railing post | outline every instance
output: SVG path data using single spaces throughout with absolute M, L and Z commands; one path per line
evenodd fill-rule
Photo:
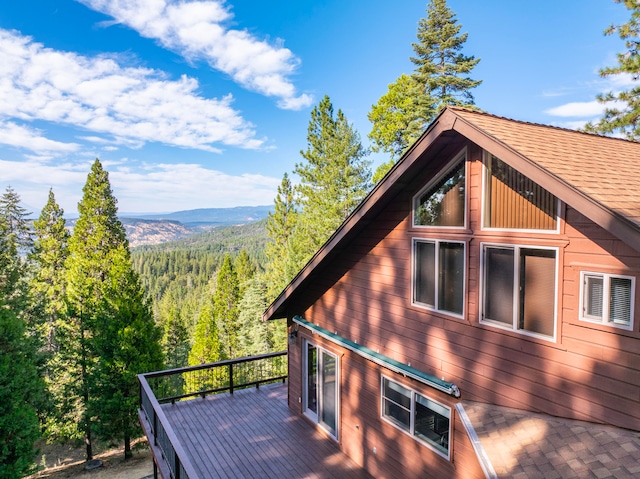
M 157 415 L 154 407 L 153 409 L 153 428 L 154 442 L 154 446 L 156 446 L 158 445 L 157 436 Z
M 229 366 L 229 384 L 230 394 L 233 394 L 234 390 L 233 383 L 233 363 L 230 363 Z

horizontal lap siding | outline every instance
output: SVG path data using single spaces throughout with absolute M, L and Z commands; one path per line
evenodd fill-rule
M 637 291 L 640 284 L 640 255 L 633 249 L 570 207 L 567 207 L 565 233 L 569 238 L 569 243 L 564 252 L 564 275 L 565 281 L 563 319 L 563 346 L 567 348 L 570 363 L 574 366 L 569 372 L 573 377 L 580 377 L 579 371 L 585 379 L 584 387 L 590 388 L 582 394 L 585 409 L 593 412 L 594 420 L 611 423 L 627 428 L 640 429 L 640 409 L 637 404 L 640 399 L 640 336 L 637 332 L 639 328 L 640 296 Z M 636 276 L 634 331 L 628 331 L 610 326 L 600 325 L 579 320 L 580 304 L 580 271 L 589 271 Z
M 561 234 L 534 234 L 481 230 L 481 163 L 475 162 L 468 171 L 468 230 L 433 230 L 412 228 L 410 214 L 411 196 L 424 186 L 424 179 L 417 178 L 400 197 L 364 229 L 348 248 L 331 262 L 326 274 L 314 281 L 313 292 L 319 299 L 302 312 L 306 319 L 392 358 L 454 383 L 461 389 L 462 398 L 640 430 L 640 323 L 640 277 L 636 282 L 635 324 L 632 332 L 579 321 L 580 271 L 585 270 L 639 276 L 640 260 L 638 253 L 568 206 Z M 553 342 L 479 323 L 481 242 L 550 246 L 558 249 L 558 284 L 557 340 Z M 344 364 L 352 369 L 359 379 L 356 397 L 371 404 L 364 408 L 343 404 L 343 448 L 352 450 L 349 454 L 360 458 L 375 476 L 394 477 L 394 471 L 404 471 L 399 459 L 412 461 L 406 454 L 427 457 L 441 466 L 439 457 L 379 418 L 379 368 L 347 352 Z M 467 265 L 465 317 L 458 318 L 411 305 L 411 248 L 414 237 L 459 240 L 467 242 Z M 454 449 L 460 447 L 460 462 L 465 461 L 472 448 L 455 434 Z M 374 456 L 371 442 L 382 441 L 386 446 Z M 473 148 L 469 158 L 481 158 Z M 345 441 L 352 437 L 354 446 Z

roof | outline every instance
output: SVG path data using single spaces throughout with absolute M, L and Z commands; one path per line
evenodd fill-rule
M 350 239 L 356 237 L 401 190 L 411 179 L 416 172 L 448 145 L 466 138 L 497 157 L 541 185 L 561 200 L 635 249 L 640 252 L 640 175 L 635 173 L 640 155 L 640 143 L 549 126 L 518 121 L 459 107 L 446 107 L 425 132 L 403 156 L 283 291 L 264 313 L 263 318 L 267 320 L 285 316 L 292 296 L 298 291 L 335 256 L 349 246 Z
M 560 418 L 504 407 L 469 401 L 461 401 L 456 408 L 474 444 L 474 448 L 488 478 L 507 478 L 511 479 L 526 478 L 554 478 L 571 479 L 582 478 L 617 479 L 636 478 L 640 476 L 640 433 L 613 427 Z

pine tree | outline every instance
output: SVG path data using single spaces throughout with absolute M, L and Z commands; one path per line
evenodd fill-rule
M 193 345 L 188 356 L 188 363 L 190 366 L 211 363 L 221 360 L 221 347 L 217 323 L 214 311 L 213 298 L 208 298 L 204 303 L 198 316 L 195 332 Z
M 31 289 L 36 309 L 40 311 L 44 319 L 42 326 L 41 333 L 46 351 L 52 354 L 56 349 L 55 329 L 64 309 L 64 277 L 65 273 L 64 264 L 68 255 L 68 243 L 70 235 L 66 227 L 63 210 L 56 202 L 54 193 L 50 189 L 47 203 L 42 210 L 38 219 L 34 221 L 35 240 L 30 259 L 33 265 L 34 273 L 31 282 Z
M 83 190 L 83 196 L 78 206 L 79 216 L 69 243 L 69 256 L 65 264 L 67 273 L 67 315 L 60 329 L 60 356 L 67 364 L 66 374 L 61 378 L 74 405 L 79 428 L 84 433 L 87 461 L 93 458 L 92 435 L 97 417 L 100 432 L 109 436 L 113 430 L 107 424 L 118 424 L 125 443 L 125 456 L 130 455 L 129 443 L 131 431 L 128 425 L 135 413 L 133 378 L 135 374 L 161 367 L 159 340 L 159 333 L 155 328 L 148 304 L 144 301 L 142 288 L 138 276 L 134 273 L 124 227 L 117 217 L 117 201 L 112 192 L 107 173 L 97 159 L 92 166 Z M 118 396 L 122 403 L 116 407 L 105 399 Z M 132 349 L 138 350 L 136 359 L 131 357 Z
M 588 123 L 585 128 L 587 131 L 604 134 L 610 134 L 618 132 L 630 140 L 640 141 L 640 85 L 628 90 L 617 93 L 610 92 L 598 95 L 597 100 L 607 106 L 603 116 L 596 124 Z M 627 52 L 617 55 L 618 66 L 605 68 L 600 70 L 600 75 L 605 78 L 622 74 L 629 74 L 634 81 L 640 80 L 640 4 L 635 0 L 614 0 L 618 3 L 623 3 L 627 9 L 631 11 L 631 17 L 628 22 L 618 26 L 611 25 L 605 32 L 605 36 L 617 33 L 621 39 L 625 41 Z
M 241 336 L 243 352 L 243 356 L 254 355 L 286 350 L 286 320 L 273 320 L 268 322 L 262 321 L 262 314 L 268 305 L 267 296 L 267 286 L 264 275 L 256 275 L 250 280 L 240 304 L 239 321 L 241 325 Z
M 6 221 L 11 241 L 15 244 L 20 255 L 23 256 L 30 251 L 33 244 L 33 234 L 30 227 L 29 213 L 21 204 L 21 199 L 18 193 L 9 186 L 0 198 L 0 214 Z
M 252 279 L 256 272 L 257 267 L 250 257 L 246 249 L 242 248 L 240 252 L 234 261 L 234 268 L 238 281 L 239 288 L 238 292 L 238 296 L 240 299 L 243 295 L 246 287 L 246 283 Z
M 362 146 L 359 135 L 340 110 L 335 114 L 330 98 L 326 95 L 312 111 L 307 136 L 307 150 L 300 153 L 306 162 L 296 164 L 295 172 L 301 179 L 299 187 L 301 212 L 292 236 L 289 246 L 293 247 L 292 260 L 296 270 L 302 267 L 348 216 L 366 195 L 371 187 L 370 161 L 365 159 L 369 152 Z
M 199 313 L 194 335 L 194 341 L 188 356 L 188 364 L 192 366 L 216 362 L 222 359 L 222 347 L 219 335 L 218 322 L 214 312 L 213 297 L 208 297 L 205 301 Z M 209 374 L 195 372 L 183 375 L 187 390 L 191 392 L 196 391 L 203 391 L 217 388 L 224 384 L 219 383 L 218 378 L 214 378 Z M 175 387 L 180 387 L 180 384 L 176 384 Z
M 287 264 L 289 260 L 289 239 L 297 222 L 298 214 L 296 207 L 295 192 L 287 173 L 285 173 L 282 182 L 278 188 L 275 203 L 274 212 L 269 214 L 266 228 L 270 239 L 265 248 L 265 252 L 267 259 L 266 271 L 267 291 L 268 298 L 273 299 L 284 288 L 291 278 L 287 271 Z
M 43 415 L 45 432 L 50 437 L 66 436 L 65 427 L 65 416 L 59 413 L 65 409 L 61 405 L 65 403 L 64 393 L 57 381 L 59 375 L 54 371 L 67 368 L 58 356 L 58 341 L 56 332 L 65 312 L 64 293 L 65 271 L 64 266 L 68 253 L 69 233 L 63 216 L 64 212 L 57 204 L 52 190 L 50 190 L 48 200 L 38 219 L 34 221 L 35 240 L 30 259 L 33 270 L 33 276 L 30 282 L 31 299 L 32 303 L 31 310 L 40 320 L 36 322 L 39 341 L 42 349 L 43 363 L 41 374 L 46 384 L 48 401 Z
M 239 292 L 238 279 L 232 263 L 230 255 L 226 254 L 217 276 L 216 287 L 213 297 L 213 313 L 217 321 L 219 335 L 221 346 L 221 359 L 232 359 L 240 356 L 239 325 L 238 319 L 239 311 L 238 307 L 239 299 Z
M 35 363 L 35 349 L 31 340 L 27 337 L 24 322 L 10 310 L 0 306 L 0 478 L 18 479 L 33 472 L 34 445 L 39 437 L 39 422 L 33 402 L 35 398 L 41 395 L 42 384 L 37 374 Z
M 479 85 L 481 81 L 471 79 L 468 75 L 480 60 L 472 56 L 464 56 L 461 51 L 468 38 L 468 33 L 460 34 L 461 28 L 445 0 L 431 0 L 427 6 L 427 17 L 419 20 L 417 34 L 417 42 L 412 44 L 415 55 L 409 59 L 416 66 L 412 75 L 401 75 L 396 82 L 389 85 L 389 89 L 372 108 L 368 119 L 374 124 L 369 136 L 374 143 L 374 149 L 384 151 L 391 154 L 391 160 L 380 167 L 374 176 L 379 180 L 403 153 L 410 147 L 432 121 L 442 108 L 448 105 L 474 107 L 474 100 L 471 90 Z
M 432 0 L 427 7 L 427 17 L 420 20 L 418 26 L 418 42 L 412 45 L 416 56 L 410 59 L 416 66 L 416 70 L 412 76 L 424 89 L 425 93 L 436 101 L 435 108 L 436 112 L 446 105 L 469 106 L 474 105 L 474 99 L 470 90 L 478 86 L 481 82 L 465 76 L 470 73 L 480 60 L 472 56 L 466 56 L 461 53 L 462 48 L 468 37 L 467 33 L 459 34 L 462 26 L 457 24 L 454 13 L 447 7 L 446 0 Z
M 29 271 L 26 256 L 32 245 L 32 235 L 29 223 L 28 213 L 21 205 L 21 200 L 19 196 L 11 187 L 7 187 L 6 191 L 0 198 L 0 302 L 13 311 L 15 315 L 26 321 L 29 333 L 35 328 L 33 315 L 29 315 L 29 296 L 27 279 L 29 275 Z
M 188 356 L 190 348 L 189 339 L 189 334 L 179 306 L 172 295 L 165 293 L 161 299 L 158 308 L 158 322 L 162 328 L 163 332 L 161 343 L 165 359 L 165 366 L 169 369 L 184 367 L 188 364 Z
M 155 325 L 149 302 L 145 299 L 138 275 L 133 271 L 127 244 L 123 244 L 110 255 L 111 262 L 103 289 L 102 304 L 96 316 L 93 344 L 98 359 L 96 364 L 94 393 L 90 400 L 91 410 L 97 415 L 97 431 L 99 436 L 105 439 L 122 439 L 124 443 L 124 451 L 125 459 L 132 457 L 131 440 L 140 434 L 138 418 L 139 388 L 137 374 L 161 369 L 163 365 L 160 343 L 160 330 Z

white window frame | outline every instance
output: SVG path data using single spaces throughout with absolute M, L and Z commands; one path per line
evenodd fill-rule
M 555 342 L 557 338 L 558 306 L 558 292 L 559 248 L 534 245 L 519 244 L 485 243 L 480 244 L 481 257 L 480 280 L 480 294 L 479 298 L 480 314 L 480 323 L 525 335 Z M 520 329 L 518 326 L 520 307 L 520 251 L 524 249 L 527 250 L 543 250 L 555 252 L 554 301 L 553 336 L 549 336 L 524 329 Z M 514 291 L 512 319 L 511 328 L 505 323 L 495 320 L 489 319 L 485 319 L 485 295 L 487 290 L 486 283 L 486 248 L 511 249 L 514 251 Z
M 438 174 L 429 181 L 412 199 L 412 225 L 416 228 L 455 229 L 466 230 L 468 226 L 468 173 L 467 149 L 465 146 L 458 154 L 454 156 L 454 159 L 447 163 Z M 465 185 L 464 212 L 464 221 L 462 226 L 438 226 L 417 224 L 416 219 L 416 214 L 419 198 L 434 185 L 451 172 L 456 165 L 462 161 L 464 163 Z
M 338 355 L 322 347 L 311 341 L 305 339 L 302 341 L 303 353 L 302 369 L 303 374 L 302 378 L 303 382 L 302 393 L 303 414 L 323 429 L 335 440 L 339 441 L 340 411 L 340 364 Z M 322 422 L 320 414 L 324 407 L 322 386 L 319 372 L 322 368 L 323 363 L 322 354 L 326 354 L 334 358 L 336 371 L 335 372 L 335 395 L 334 399 L 335 409 L 335 431 L 332 431 Z M 308 409 L 308 385 L 307 381 L 308 367 L 308 354 L 307 352 L 310 345 L 316 349 L 317 371 L 316 385 L 317 403 L 317 412 Z
M 453 240 L 444 240 L 428 238 L 412 238 L 412 270 L 411 274 L 412 278 L 411 301 L 412 305 L 456 317 L 461 319 L 465 317 L 466 307 L 467 267 L 467 244 L 465 241 Z M 439 308 L 439 289 L 440 283 L 439 279 L 440 275 L 440 244 L 445 243 L 461 244 L 463 247 L 463 255 L 464 259 L 463 272 L 462 313 L 458 313 Z M 419 243 L 430 243 L 435 244 L 435 276 L 434 281 L 435 287 L 434 306 L 429 304 L 417 301 L 417 262 L 416 245 Z
M 501 158 L 485 150 L 483 151 L 482 184 L 481 207 L 481 220 L 480 222 L 481 230 L 496 232 L 516 232 L 543 234 L 559 234 L 560 230 L 560 226 L 562 209 L 561 205 L 562 203 L 560 199 L 556 197 L 557 202 L 556 223 L 556 227 L 554 230 L 540 229 L 529 229 L 507 228 L 494 228 L 485 226 L 487 202 L 487 183 L 489 179 L 489 174 L 487 164 L 491 155 L 495 156 L 499 159 Z
M 381 419 L 401 431 L 447 460 L 451 459 L 452 433 L 453 420 L 452 413 L 452 408 L 441 403 L 385 375 L 381 375 L 380 390 L 380 413 Z M 433 443 L 420 437 L 415 433 L 416 399 L 417 395 L 433 403 L 447 413 L 449 423 L 448 434 L 447 432 L 448 442 L 446 452 L 442 448 L 438 447 Z M 396 405 L 398 404 L 385 397 L 384 392 L 384 387 L 385 381 L 391 382 L 407 390 L 410 394 L 410 409 L 408 410 L 403 406 L 398 405 L 400 407 L 408 412 L 410 417 L 410 423 L 408 429 L 393 418 L 389 417 L 384 414 L 385 409 L 384 405 L 386 400 L 390 401 Z
M 602 325 L 610 326 L 626 330 L 633 330 L 634 326 L 635 287 L 635 276 L 589 271 L 581 271 L 580 276 L 580 292 L 579 315 L 579 320 Z M 609 310 L 611 295 L 610 283 L 612 278 L 626 279 L 631 281 L 630 308 L 630 320 L 629 324 L 612 321 L 609 317 Z M 586 277 L 601 277 L 603 280 L 603 291 L 602 318 L 587 315 L 585 303 L 587 299 L 586 282 Z

